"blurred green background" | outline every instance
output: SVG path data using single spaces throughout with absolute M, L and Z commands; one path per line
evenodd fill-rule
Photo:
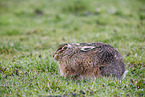
M 65 95 L 70 96 L 74 95 L 79 96 L 113 96 L 117 97 L 124 96 L 144 96 L 145 80 L 145 0 L 0 0 L 0 95 L 5 96 L 36 96 L 44 94 L 45 95 Z M 75 80 L 68 79 L 64 79 L 59 73 L 58 63 L 52 59 L 52 55 L 55 50 L 59 44 L 66 43 L 70 43 L 75 42 L 79 43 L 84 42 L 102 42 L 110 44 L 118 50 L 124 58 L 127 70 L 129 71 L 125 79 L 121 80 L 114 79 L 110 78 L 105 78 L 93 80 L 83 80 L 79 82 Z

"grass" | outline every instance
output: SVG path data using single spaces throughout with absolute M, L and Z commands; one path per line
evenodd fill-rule
M 129 97 L 140 96 L 145 96 L 145 28 L 145 4 L 144 0 L 108 0 L 110 1 L 102 0 L 40 0 L 1 0 L 0 3 L 0 94 L 2 97 L 11 96 L 40 96 L 40 97 L 52 95 L 56 96 L 108 96 L 108 97 L 112 96 L 116 97 L 125 96 Z M 64 43 L 68 43 L 71 42 L 102 42 L 107 43 L 118 49 L 118 50 L 124 58 L 124 59 L 128 72 L 125 79 L 106 78 L 85 80 L 86 79 L 78 80 L 66 79 L 59 74 L 59 70 L 58 63 L 53 59 L 52 55 L 55 50 L 59 44 Z

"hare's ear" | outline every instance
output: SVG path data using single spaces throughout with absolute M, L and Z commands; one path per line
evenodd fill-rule
M 84 46 L 79 49 L 82 51 L 88 51 L 95 48 L 95 46 Z
M 70 48 L 72 48 L 72 45 L 68 44 L 66 45 Z

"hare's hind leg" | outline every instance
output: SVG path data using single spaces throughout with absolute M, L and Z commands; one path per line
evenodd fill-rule
M 110 64 L 109 64 L 105 66 L 100 68 L 101 72 L 102 75 L 105 76 L 117 77 L 120 78 L 123 74 L 125 70 L 125 66 L 124 68 L 123 64 L 117 63 L 112 63 Z

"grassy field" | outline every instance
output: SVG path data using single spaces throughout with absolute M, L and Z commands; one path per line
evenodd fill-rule
M 90 96 L 119 97 L 121 96 L 126 97 L 133 97 L 137 96 L 141 97 L 145 96 L 145 5 L 145 0 L 0 0 L 0 96 L 4 97 L 9 96 L 14 96 L 12 97 L 21 96 L 41 96 L 39 97 L 46 96 L 54 95 L 61 96 Z M 78 80 L 66 79 L 62 76 L 59 73 L 58 63 L 53 59 L 52 55 L 55 50 L 59 44 L 64 43 L 69 43 L 71 42 L 102 42 L 107 43 L 118 49 L 124 59 L 128 72 L 125 79 L 106 78 L 95 79 L 85 80 L 86 79 Z

